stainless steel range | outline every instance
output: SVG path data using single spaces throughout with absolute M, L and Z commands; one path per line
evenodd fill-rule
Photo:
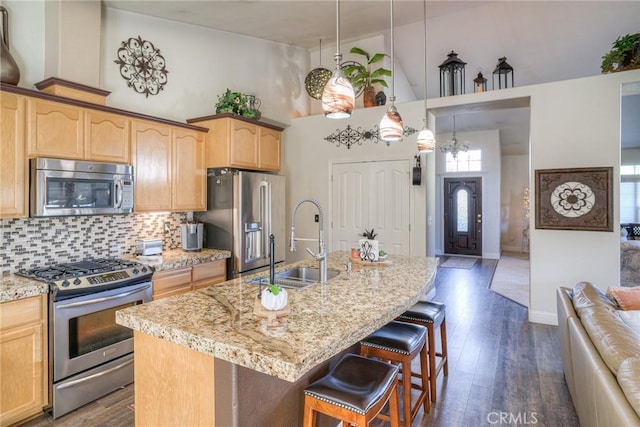
M 115 311 L 152 300 L 152 267 L 131 261 L 116 259 L 93 259 L 28 270 L 19 270 L 18 274 L 48 283 L 51 289 L 49 314 L 50 400 L 52 404 L 52 416 L 56 418 L 117 389 L 133 382 L 133 334 L 131 329 L 115 324 Z

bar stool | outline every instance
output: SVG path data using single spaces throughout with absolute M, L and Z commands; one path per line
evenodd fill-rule
M 360 341 L 361 356 L 372 357 L 400 365 L 402 373 L 404 425 L 410 427 L 422 404 L 426 413 L 430 411 L 427 362 L 426 333 L 426 327 L 396 321 L 392 321 Z M 420 374 L 415 374 L 422 379 L 421 385 L 413 384 L 411 380 L 412 376 L 411 362 L 419 353 L 420 359 Z M 411 401 L 411 393 L 412 387 L 421 392 L 413 407 Z
M 413 306 L 398 317 L 396 320 L 424 326 L 427 328 L 429 365 L 429 376 L 431 400 L 436 403 L 437 376 L 442 369 L 444 376 L 448 376 L 448 363 L 447 350 L 446 329 L 445 304 L 432 301 L 420 301 Z M 435 343 L 434 332 L 437 327 L 440 327 L 441 345 L 441 352 L 436 352 Z M 440 358 L 439 362 L 436 366 L 436 357 Z
M 400 427 L 400 414 L 398 390 L 398 368 L 392 365 L 363 357 L 355 354 L 347 354 L 332 368 L 328 374 L 311 384 L 304 390 L 305 398 L 304 416 L 303 427 L 315 427 L 318 412 L 341 420 L 345 426 L 353 424 L 359 427 L 366 427 L 372 419 L 377 417 L 390 422 L 392 427 Z M 380 413 L 388 401 L 389 403 L 389 415 Z

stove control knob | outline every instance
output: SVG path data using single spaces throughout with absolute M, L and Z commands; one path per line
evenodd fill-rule
M 61 284 L 63 287 L 67 287 L 71 284 L 70 283 L 69 281 L 65 279 Z
M 136 268 L 133 268 L 132 273 L 134 274 L 138 274 L 139 272 L 140 271 Z
M 78 278 L 76 278 L 73 283 L 75 285 L 79 285 L 81 284 L 81 280 Z
M 143 272 L 141 273 L 146 273 L 148 270 L 146 266 L 143 266 L 141 271 Z

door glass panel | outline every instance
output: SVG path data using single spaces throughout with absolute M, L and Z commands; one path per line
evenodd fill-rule
M 49 208 L 66 208 L 89 207 L 110 207 L 113 196 L 113 182 L 104 180 L 89 180 L 66 178 L 47 178 L 46 187 L 46 206 Z
M 121 305 L 104 310 L 83 315 L 69 320 L 69 355 L 71 359 L 114 344 L 133 337 L 133 333 L 132 329 L 116 324 L 115 319 L 115 311 L 143 303 L 142 300 L 130 303 Z
M 458 190 L 456 203 L 457 207 L 457 232 L 468 232 L 468 191 L 465 189 Z

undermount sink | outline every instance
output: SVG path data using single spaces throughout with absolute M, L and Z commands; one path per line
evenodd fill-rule
M 320 278 L 320 273 L 318 268 L 308 267 L 295 267 L 275 273 L 274 278 L 274 283 L 285 288 L 291 288 L 302 289 L 319 282 Z M 268 277 L 257 277 L 249 280 L 249 283 L 258 285 L 261 284 L 268 284 Z M 340 273 L 338 270 L 328 269 L 327 272 L 327 281 L 328 281 L 334 278 Z

